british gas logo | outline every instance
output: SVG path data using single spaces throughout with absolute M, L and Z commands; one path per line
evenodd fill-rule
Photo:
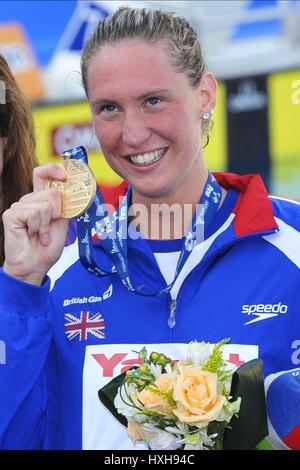
M 276 304 L 252 304 L 250 305 L 246 304 L 242 306 L 242 313 L 251 316 L 249 315 L 256 317 L 248 321 L 244 324 L 246 325 L 278 316 L 280 314 L 286 314 L 288 310 L 288 306 L 280 302 Z
M 80 297 L 75 297 L 64 299 L 63 304 L 64 307 L 66 307 L 77 304 L 87 304 L 92 303 L 101 302 L 108 299 L 112 296 L 113 291 L 113 287 L 111 283 L 108 289 L 104 292 L 102 296 L 94 296 L 94 295 L 87 297 L 88 296 Z

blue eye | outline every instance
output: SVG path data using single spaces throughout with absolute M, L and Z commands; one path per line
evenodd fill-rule
M 101 108 L 101 113 L 102 111 L 107 112 L 111 112 L 115 111 L 116 108 L 115 105 L 111 104 L 105 104 L 107 105 L 103 105 Z
M 148 100 L 149 104 L 153 106 L 161 102 L 161 99 L 156 97 L 152 97 L 148 98 Z

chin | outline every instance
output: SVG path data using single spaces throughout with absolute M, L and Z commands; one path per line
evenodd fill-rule
M 143 191 L 144 192 L 137 191 L 136 194 L 138 194 L 138 198 L 141 199 L 153 199 L 153 200 L 156 204 L 163 203 L 165 198 L 169 197 L 168 196 L 165 192 L 161 190 L 157 190 L 157 191 L 152 190 L 147 192 Z

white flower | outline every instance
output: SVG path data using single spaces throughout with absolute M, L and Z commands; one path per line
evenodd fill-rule
M 158 364 L 151 363 L 150 366 L 151 371 L 154 377 L 157 378 L 161 376 L 162 372 L 162 366 L 160 365 L 156 365 Z
M 217 434 L 213 434 L 209 436 L 207 434 L 207 428 L 203 428 L 198 431 L 199 432 L 187 434 L 180 442 L 181 444 L 185 444 L 184 446 L 184 450 L 208 450 L 208 449 L 213 447 L 215 443 L 214 440 L 217 436 Z
M 152 373 L 155 378 L 159 378 L 162 375 L 163 371 L 162 365 L 151 363 L 150 365 L 150 369 Z M 166 364 L 165 369 L 166 373 L 171 375 L 172 373 L 172 368 L 170 364 Z
M 135 422 L 139 424 L 144 423 L 147 419 L 147 417 L 146 416 L 142 414 L 137 412 L 137 413 L 133 415 L 133 418 Z
M 225 421 L 229 422 L 234 414 L 237 414 L 240 408 L 241 400 L 240 396 L 233 402 L 229 402 L 231 401 L 226 400 L 216 420 L 220 422 Z
M 228 397 L 231 389 L 232 377 L 231 375 L 229 378 L 223 379 L 218 382 L 218 393 L 225 395 L 228 399 Z M 226 365 L 226 370 L 225 368 L 222 370 L 230 372 L 230 367 L 229 369 Z M 233 375 L 233 372 L 232 373 Z
M 187 355 L 186 357 L 188 362 L 196 366 L 203 366 L 207 361 L 213 349 L 213 346 L 208 343 L 203 342 L 199 343 L 197 341 L 193 341 L 189 343 L 187 351 Z
M 145 436 L 148 444 L 151 450 L 175 450 L 181 447 L 178 436 L 160 429 L 153 425 L 148 423 L 142 425 L 142 429 Z
M 176 423 L 176 426 L 168 426 L 164 429 L 168 432 L 170 432 L 177 435 L 183 435 L 187 433 L 188 432 L 188 428 L 186 424 L 185 426 L 185 423 L 181 423 L 180 422 Z
M 114 400 L 114 405 L 118 412 L 119 413 L 123 415 L 128 419 L 133 419 L 137 413 L 138 410 L 134 407 L 133 408 L 132 404 L 128 398 L 130 394 L 134 389 L 134 386 L 130 384 L 125 383 L 124 388 L 120 387 L 119 386 L 118 392 Z

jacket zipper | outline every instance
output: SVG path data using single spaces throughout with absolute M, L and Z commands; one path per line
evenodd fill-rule
M 233 240 L 226 245 L 225 245 L 207 258 L 203 263 L 201 259 L 200 265 L 195 266 L 189 273 L 181 285 L 177 295 L 177 299 L 178 299 L 185 284 L 188 279 L 193 274 L 197 271 L 203 268 L 207 263 L 209 261 L 213 258 L 215 258 L 232 246 L 237 242 L 237 240 Z M 175 327 L 176 323 L 176 315 L 177 301 L 178 300 L 172 299 L 170 305 L 169 310 L 168 325 L 171 330 Z M 141 256 L 154 268 L 156 268 L 150 260 L 141 252 L 138 250 L 134 251 Z M 258 235 L 249 234 L 241 237 L 239 241 L 250 238 L 254 238 Z M 270 234 L 278 232 L 278 230 L 272 230 L 267 231 L 263 236 Z M 159 275 L 166 285 L 164 278 L 159 270 Z
M 181 285 L 177 295 L 177 299 L 178 299 L 184 286 L 184 285 L 190 276 L 194 273 L 203 268 L 203 264 L 205 266 L 207 262 L 219 255 L 235 244 L 235 241 L 231 241 L 231 242 L 224 246 L 206 259 L 203 263 L 201 261 L 200 265 L 195 266 L 195 268 L 191 271 L 189 273 Z M 175 319 L 177 304 L 177 300 L 173 299 L 172 298 L 170 305 L 168 323 L 169 328 L 172 329 L 175 327 L 176 321 L 176 317 Z M 253 238 L 249 235 L 242 238 Z
M 169 310 L 168 325 L 171 331 L 175 326 L 176 322 L 176 317 L 175 319 L 176 314 L 177 300 L 173 299 L 171 299 L 171 301 L 169 305 Z M 147 261 L 158 273 L 164 284 L 166 285 L 165 279 L 164 278 L 160 270 L 157 271 L 156 267 L 142 252 L 138 250 L 134 250 L 134 251 Z M 168 296 L 171 298 L 169 292 Z
M 168 321 L 168 325 L 170 329 L 174 328 L 174 327 L 176 323 L 175 314 L 176 316 L 176 311 L 177 301 L 174 299 L 172 299 L 170 305 L 170 311 Z

